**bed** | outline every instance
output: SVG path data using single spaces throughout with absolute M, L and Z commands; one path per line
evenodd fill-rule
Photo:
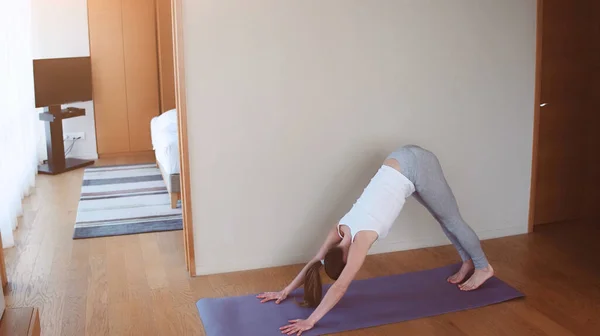
M 171 208 L 176 208 L 181 197 L 180 176 L 180 166 L 178 140 L 177 118 L 177 114 L 175 109 L 166 112 L 156 117 L 151 120 L 151 135 L 153 148 L 157 164 L 160 170 L 170 196 L 171 204 Z

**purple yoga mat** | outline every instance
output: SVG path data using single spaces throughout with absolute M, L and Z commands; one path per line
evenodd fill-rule
M 456 286 L 446 282 L 446 278 L 457 270 L 460 265 L 451 265 L 445 267 L 418 272 L 354 281 L 340 302 L 310 331 L 302 334 L 307 336 L 328 334 L 388 324 L 486 306 L 525 296 L 497 278 L 491 278 L 477 290 L 470 292 L 462 292 Z M 279 328 L 291 319 L 305 319 L 311 314 L 312 309 L 299 307 L 293 299 L 301 300 L 302 290 L 297 290 L 285 301 L 278 305 L 271 302 L 262 304 L 254 295 L 235 297 L 201 299 L 196 304 L 207 336 L 222 336 L 255 335 L 260 336 L 281 335 Z

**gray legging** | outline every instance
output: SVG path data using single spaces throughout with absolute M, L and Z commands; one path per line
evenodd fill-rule
M 440 224 L 444 232 L 458 251 L 463 261 L 472 260 L 476 269 L 486 268 L 488 262 L 480 244 L 479 238 L 469 225 L 464 221 L 459 211 L 456 200 L 445 178 L 440 164 L 437 158 L 433 153 L 415 145 L 410 145 L 402 147 L 387 157 L 398 161 L 402 172 L 415 186 L 416 191 L 413 195 L 422 205 L 426 207 L 429 211 Z

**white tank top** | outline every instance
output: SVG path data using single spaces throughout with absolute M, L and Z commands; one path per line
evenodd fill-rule
M 345 225 L 349 227 L 353 242 L 357 233 L 361 231 L 375 231 L 378 235 L 378 239 L 382 239 L 386 237 L 404 205 L 406 200 L 415 190 L 414 184 L 406 177 L 398 171 L 391 167 L 383 165 L 372 179 L 352 208 L 340 221 L 338 225 L 338 233 L 342 236 L 340 230 L 339 225 Z

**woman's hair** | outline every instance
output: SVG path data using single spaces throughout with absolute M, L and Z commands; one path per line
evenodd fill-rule
M 317 261 L 309 266 L 305 275 L 304 284 L 304 300 L 301 304 L 301 306 L 314 308 L 318 306 L 322 299 L 322 283 L 320 275 L 320 269 L 322 265 L 320 261 Z M 333 247 L 326 253 L 324 260 L 324 266 L 326 274 L 333 280 L 337 280 L 346 265 L 343 259 L 343 250 L 339 247 Z

